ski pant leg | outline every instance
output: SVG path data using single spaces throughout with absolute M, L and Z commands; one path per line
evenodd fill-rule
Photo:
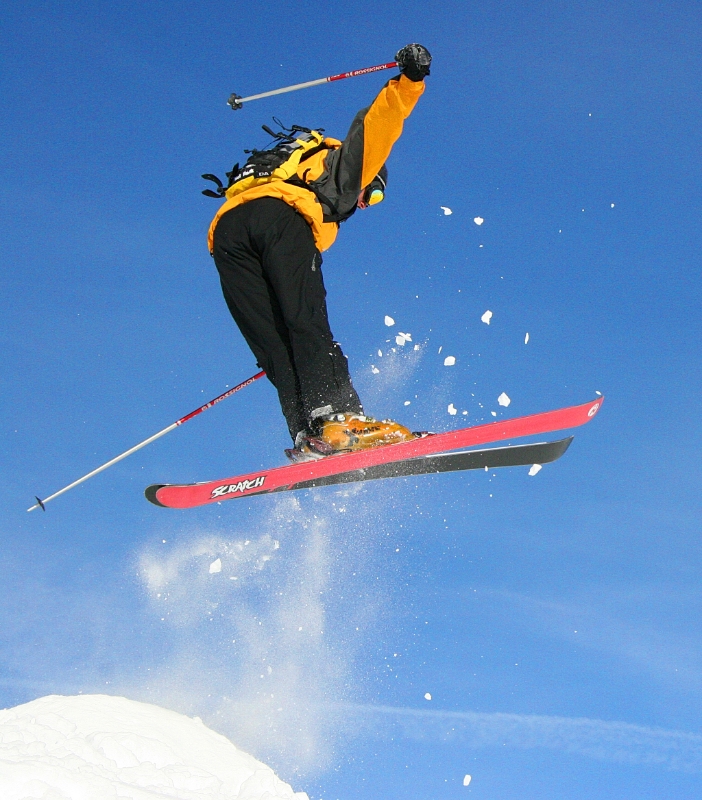
M 332 336 L 328 321 L 320 255 L 316 248 L 310 227 L 300 215 L 284 202 L 274 198 L 261 198 L 233 209 L 221 218 L 215 231 L 215 259 L 229 309 L 261 366 L 278 390 L 280 401 L 292 436 L 306 427 L 309 418 L 333 411 L 362 413 L 362 406 L 350 379 L 346 358 Z
M 277 390 L 281 407 L 293 440 L 298 432 L 307 428 L 307 423 L 292 355 L 292 349 L 275 295 L 263 274 L 261 258 L 251 244 L 245 216 L 238 212 L 246 206 L 240 206 L 222 216 L 216 228 L 214 242 L 214 256 L 225 300 L 230 312 L 256 359 L 257 363 Z
M 252 228 L 253 238 L 263 253 L 264 273 L 274 290 L 290 340 L 305 413 L 308 419 L 334 412 L 363 413 L 362 406 L 350 378 L 347 361 L 339 344 L 335 342 L 329 324 L 326 303 L 326 295 L 321 268 L 322 258 L 316 247 L 310 226 L 299 213 L 282 201 L 270 197 L 256 202 L 264 206 L 263 213 L 257 214 Z

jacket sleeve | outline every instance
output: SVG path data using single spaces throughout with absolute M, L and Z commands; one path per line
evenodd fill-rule
M 314 183 L 324 195 L 332 201 L 340 213 L 346 213 L 354 208 L 361 190 L 369 185 L 386 161 L 394 144 L 402 133 L 404 121 L 410 114 L 424 90 L 424 82 L 414 82 L 402 75 L 388 81 L 370 106 L 358 112 L 340 148 L 327 154 L 325 162 L 326 170 Z

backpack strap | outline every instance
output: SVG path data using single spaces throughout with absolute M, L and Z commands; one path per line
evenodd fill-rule
M 221 181 L 218 177 L 212 174 L 202 174 L 201 178 L 214 182 L 217 186 L 217 192 L 210 189 L 202 190 L 202 194 L 210 197 L 219 198 L 224 198 L 226 190 Z

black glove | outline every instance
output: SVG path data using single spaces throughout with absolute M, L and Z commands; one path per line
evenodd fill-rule
M 414 43 L 406 46 L 397 53 L 395 58 L 401 73 L 414 82 L 421 81 L 430 74 L 430 66 L 432 58 L 428 50 L 424 46 Z

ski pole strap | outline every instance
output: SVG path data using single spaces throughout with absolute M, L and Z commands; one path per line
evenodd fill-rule
M 360 69 L 294 85 L 289 86 L 250 96 L 242 97 L 236 94 L 232 94 L 227 102 L 234 111 L 242 108 L 244 102 L 260 99 L 271 96 L 307 88 L 326 83 L 359 76 L 397 67 L 397 61 L 387 63 Z

